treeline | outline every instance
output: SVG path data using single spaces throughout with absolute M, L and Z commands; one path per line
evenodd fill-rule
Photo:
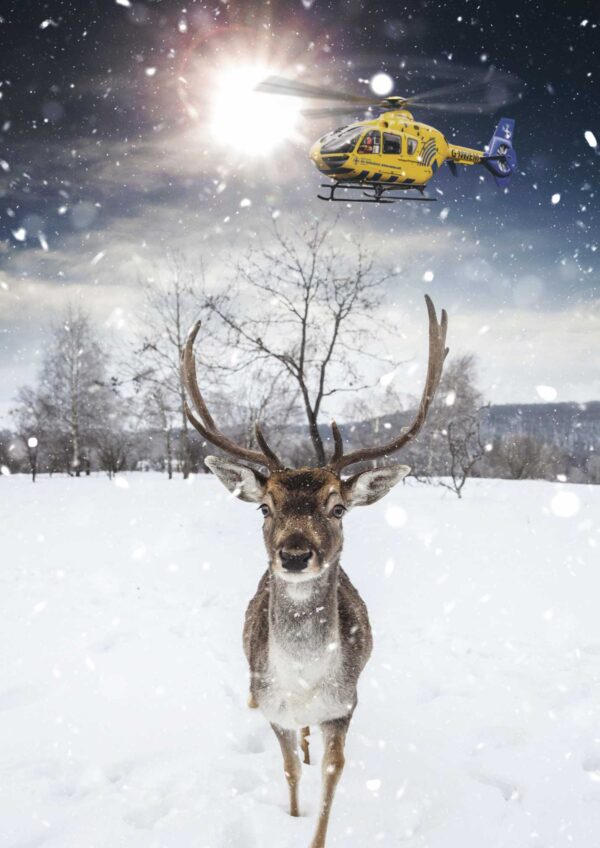
M 86 475 L 98 470 L 112 475 L 124 470 L 161 470 L 170 477 L 205 471 L 204 456 L 215 451 L 188 424 L 179 364 L 189 327 L 199 314 L 204 318 L 198 342 L 200 384 L 208 405 L 223 429 L 245 447 L 255 448 L 254 422 L 260 420 L 275 451 L 291 466 L 323 464 L 331 449 L 326 407 L 332 398 L 345 400 L 342 433 L 348 450 L 384 442 L 412 420 L 418 400 L 410 404 L 389 376 L 403 371 L 388 349 L 397 343 L 397 323 L 386 322 L 387 271 L 379 269 L 362 246 L 345 242 L 335 230 L 315 225 L 289 238 L 275 230 L 272 246 L 250 253 L 236 270 L 231 284 L 214 294 L 199 270 L 190 268 L 180 257 L 171 257 L 163 280 L 140 282 L 142 303 L 129 346 L 118 352 L 108 347 L 88 314 L 72 307 L 50 331 L 35 384 L 22 387 L 16 396 L 10 427 L 0 432 L 0 466 L 3 473 Z M 573 428 L 562 418 L 546 429 L 534 415 L 500 414 L 486 403 L 478 384 L 477 364 L 471 355 L 449 358 L 424 430 L 402 455 L 418 479 L 450 487 L 459 497 L 469 477 L 478 476 L 600 482 L 600 463 L 593 447 L 598 443 L 598 417 Z

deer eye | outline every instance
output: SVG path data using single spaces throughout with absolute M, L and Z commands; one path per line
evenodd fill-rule
M 342 518 L 346 511 L 346 509 L 342 504 L 338 504 L 333 507 L 331 514 L 332 516 L 338 519 Z
M 270 515 L 270 511 L 269 507 L 265 504 L 260 504 L 259 508 L 261 512 L 264 517 L 268 517 Z

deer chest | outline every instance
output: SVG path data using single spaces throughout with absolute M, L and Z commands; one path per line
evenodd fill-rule
M 314 725 L 348 715 L 354 709 L 356 697 L 354 688 L 343 676 L 343 661 L 338 643 L 332 640 L 315 649 L 299 650 L 295 645 L 293 649 L 286 648 L 285 642 L 271 639 L 269 643 L 268 659 L 257 697 L 259 707 L 268 720 L 286 728 L 293 729 L 307 725 Z

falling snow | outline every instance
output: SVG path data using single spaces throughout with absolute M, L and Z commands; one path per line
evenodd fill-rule
M 554 401 L 557 397 L 557 391 L 554 387 L 545 385 L 536 385 L 536 391 L 539 397 L 544 401 L 549 402 Z
M 584 134 L 585 139 L 590 147 L 595 149 L 598 145 L 597 140 L 595 134 L 591 131 L 587 130 Z

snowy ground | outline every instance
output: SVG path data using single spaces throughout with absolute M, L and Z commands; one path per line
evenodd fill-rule
M 110 482 L 106 479 L 0 479 L 1 568 L 0 665 L 0 844 L 5 848 L 308 848 L 318 805 L 319 768 L 303 767 L 300 820 L 286 816 L 287 791 L 276 740 L 260 713 L 246 709 L 247 683 L 240 633 L 245 606 L 264 567 L 259 515 L 251 506 L 231 499 L 215 480 L 205 475 L 187 482 L 140 474 Z M 346 766 L 334 807 L 328 845 L 346 848 L 393 846 L 444 848 L 594 848 L 600 838 L 600 487 L 564 487 L 547 483 L 475 481 L 467 485 L 464 502 L 441 490 L 407 483 L 374 507 L 357 509 L 346 518 L 345 567 L 367 601 L 375 634 L 375 651 L 361 681 L 360 701 L 349 735 Z

